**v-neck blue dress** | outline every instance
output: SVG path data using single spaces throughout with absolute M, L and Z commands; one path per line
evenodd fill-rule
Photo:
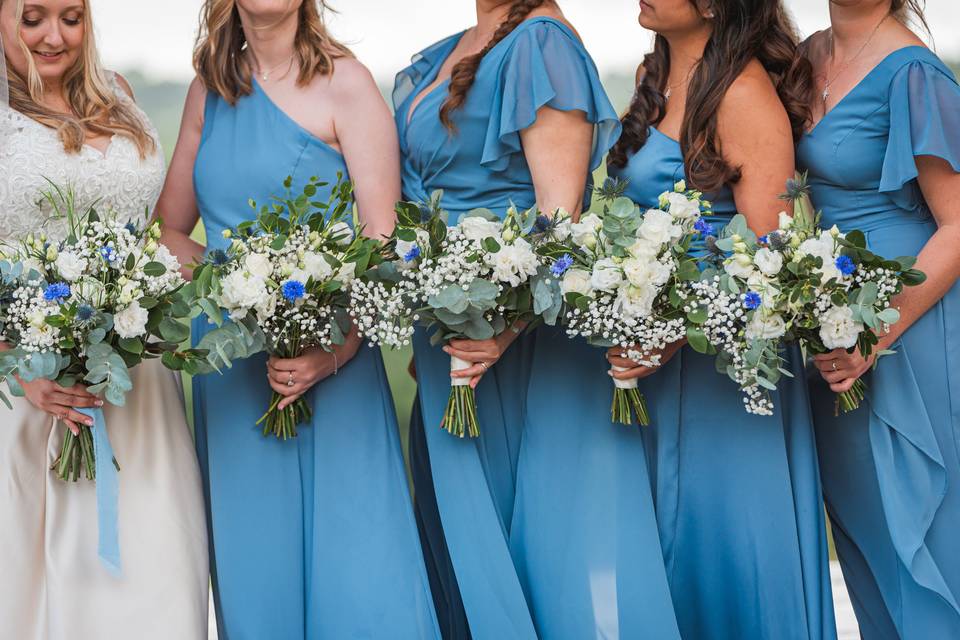
M 411 426 L 411 456 L 419 518 L 441 624 L 447 638 L 537 638 L 537 632 L 510 550 L 518 460 L 521 444 L 523 411 L 532 360 L 533 336 L 520 336 L 484 377 L 476 390 L 481 432 L 479 439 L 458 439 L 439 428 L 450 387 L 449 358 L 439 347 L 430 346 L 426 333 L 420 330 L 413 341 L 418 380 L 418 417 Z M 581 111 L 597 127 L 590 165 L 595 169 L 619 132 L 619 122 L 608 101 L 593 62 L 573 32 L 555 18 L 539 17 L 526 20 L 484 57 L 464 106 L 453 115 L 457 131 L 449 132 L 439 120 L 439 110 L 447 95 L 448 82 L 441 83 L 412 108 L 413 103 L 434 80 L 463 34 L 446 38 L 414 56 L 413 63 L 397 75 L 394 100 L 402 153 L 404 199 L 424 202 L 434 190 L 443 190 L 442 204 L 454 221 L 473 208 L 486 207 L 501 215 L 512 201 L 519 207 L 532 207 L 536 201 L 533 180 L 522 149 L 520 133 L 535 123 L 540 107 Z M 584 202 L 589 202 L 590 186 L 584 185 Z
M 271 401 L 264 355 L 237 362 L 223 373 L 193 378 L 197 449 L 204 478 L 209 520 L 213 584 L 220 639 L 338 640 L 352 638 L 436 639 L 440 637 L 412 509 L 393 405 L 379 350 L 363 348 L 336 375 L 319 382 L 306 396 L 313 410 L 312 422 L 299 428 L 299 437 L 286 441 L 264 436 L 256 423 Z M 290 175 L 296 191 L 313 175 L 335 182 L 337 172 L 348 173 L 343 155 L 293 122 L 255 82 L 253 92 L 231 106 L 211 91 L 207 98 L 202 136 L 194 168 L 195 193 L 210 250 L 226 247 L 220 232 L 252 217 L 247 198 L 263 202 L 281 194 L 283 180 Z M 211 326 L 201 317 L 193 324 L 194 339 L 198 341 Z
M 877 368 L 866 374 L 867 400 L 857 411 L 834 417 L 834 397 L 820 376 L 811 371 L 817 438 L 827 504 L 838 553 L 864 638 L 898 638 L 906 640 L 960 638 L 960 345 L 960 284 L 954 284 L 945 296 L 909 328 L 891 348 L 897 353 L 881 358 Z M 938 228 L 917 182 L 916 156 L 931 156 L 943 159 L 960 173 L 960 87 L 951 71 L 926 47 L 912 46 L 892 52 L 844 97 L 798 145 L 798 165 L 808 171 L 814 204 L 823 212 L 823 224 L 865 231 L 870 249 L 888 257 L 918 255 Z
M 716 371 L 713 359 L 684 346 L 661 370 L 639 382 L 651 415 L 651 425 L 642 430 L 646 441 L 663 552 L 682 638 L 702 640 L 830 640 L 836 637 L 829 573 L 825 524 L 811 413 L 798 350 L 786 354 L 795 380 L 784 379 L 774 396 L 775 414 L 767 417 L 746 414 L 737 385 Z M 680 143 L 651 127 L 646 144 L 631 156 L 626 167 L 610 167 L 610 175 L 629 179 L 627 195 L 644 207 L 655 207 L 661 194 L 685 176 Z M 720 192 L 708 195 L 715 216 L 709 220 L 719 231 L 737 211 L 731 188 L 725 186 Z M 598 378 L 596 393 L 609 401 L 609 381 Z

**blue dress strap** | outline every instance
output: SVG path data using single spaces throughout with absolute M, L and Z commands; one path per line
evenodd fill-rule
M 591 170 L 598 168 L 603 157 L 619 136 L 621 127 L 619 119 L 603 88 L 596 66 L 580 41 L 566 25 L 552 18 L 533 18 L 520 25 L 512 35 L 499 69 L 490 106 L 491 114 L 484 144 L 481 164 L 495 171 L 507 169 L 510 155 L 522 152 L 520 132 L 535 123 L 539 109 L 547 107 L 562 111 L 582 111 L 596 128 L 590 166 Z
M 933 55 L 929 54 L 904 64 L 892 77 L 889 89 L 890 129 L 889 140 L 884 159 L 879 190 L 890 194 L 896 203 L 906 209 L 915 209 L 920 200 L 915 193 L 896 194 L 918 176 L 915 157 L 927 155 L 941 158 L 947 161 L 955 171 L 960 172 L 960 86 L 948 68 Z

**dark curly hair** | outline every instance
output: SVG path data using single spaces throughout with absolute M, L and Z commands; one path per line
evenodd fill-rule
M 687 102 L 680 135 L 687 181 L 696 188 L 706 192 L 713 192 L 741 177 L 739 168 L 730 166 L 722 156 L 718 136 L 718 111 L 726 92 L 752 59 L 757 59 L 769 74 L 789 116 L 794 139 L 799 139 L 810 119 L 808 97 L 812 84 L 812 71 L 809 62 L 797 52 L 799 39 L 795 28 L 781 0 L 711 0 L 713 30 L 700 61 L 693 71 L 689 84 Z M 622 168 L 630 156 L 646 143 L 649 127 L 659 125 L 666 113 L 665 89 L 670 69 L 669 44 L 663 36 L 656 35 L 653 51 L 646 55 L 641 65 L 639 82 L 629 110 L 622 118 L 623 134 L 609 154 L 609 163 Z

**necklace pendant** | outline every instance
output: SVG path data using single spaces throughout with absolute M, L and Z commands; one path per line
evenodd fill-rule
M 826 103 L 828 98 L 830 94 L 829 88 L 825 87 L 822 92 L 821 94 L 821 98 L 823 103 Z
M 263 82 L 268 80 L 268 73 L 263 73 L 261 77 Z
M 664 98 L 665 100 L 669 100 L 671 96 L 672 92 L 673 91 L 669 88 L 668 87 L 664 94 Z

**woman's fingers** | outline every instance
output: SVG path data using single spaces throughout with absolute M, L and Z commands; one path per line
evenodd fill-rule
M 103 402 L 98 398 L 90 393 L 86 388 L 80 385 L 76 385 L 66 388 L 58 388 L 59 391 L 79 398 L 91 400 L 95 403 L 89 406 L 103 406 Z M 89 405 L 77 405 L 80 406 L 87 406 Z
M 50 399 L 51 403 L 72 408 L 91 408 L 103 406 L 103 402 L 91 395 L 83 396 L 74 395 L 59 391 L 55 391 L 50 394 Z
M 495 352 L 479 351 L 468 351 L 448 345 L 443 350 L 449 355 L 459 358 L 468 362 L 485 362 L 490 363 L 497 360 L 499 356 Z
M 482 376 L 489 368 L 481 364 L 476 364 L 468 368 L 452 371 L 451 372 L 451 377 L 458 378 L 469 378 Z
M 844 357 L 849 355 L 846 350 L 840 349 L 836 349 L 826 353 L 814 355 L 813 358 L 816 361 L 827 361 L 840 359 Z
M 278 405 L 278 409 L 282 410 L 294 403 L 302 397 L 302 393 L 298 393 L 293 395 L 288 396 Z
M 282 396 L 285 398 L 302 391 L 300 383 L 293 386 L 289 386 L 284 382 L 278 382 L 268 377 L 268 381 L 271 387 L 277 394 Z
M 835 393 L 844 393 L 850 390 L 855 383 L 858 378 L 848 378 L 840 382 L 832 384 L 830 384 L 830 389 Z
M 842 371 L 821 371 L 821 375 L 824 380 L 830 384 L 835 384 L 841 382 L 845 380 L 849 377 L 849 373 Z
M 298 359 L 284 359 L 272 357 L 268 361 L 268 368 L 279 371 L 295 371 L 298 367 Z
M 619 367 L 627 369 L 634 368 L 639 366 L 637 362 L 621 356 L 613 356 L 608 354 L 607 359 L 609 363 L 613 366 Z
M 621 380 L 640 379 L 648 376 L 657 370 L 657 368 L 639 366 L 635 366 L 624 371 L 619 371 L 611 370 L 608 374 L 615 379 Z
M 60 422 L 66 426 L 71 432 L 75 436 L 80 436 L 80 427 L 72 421 L 65 419 L 60 419 Z

